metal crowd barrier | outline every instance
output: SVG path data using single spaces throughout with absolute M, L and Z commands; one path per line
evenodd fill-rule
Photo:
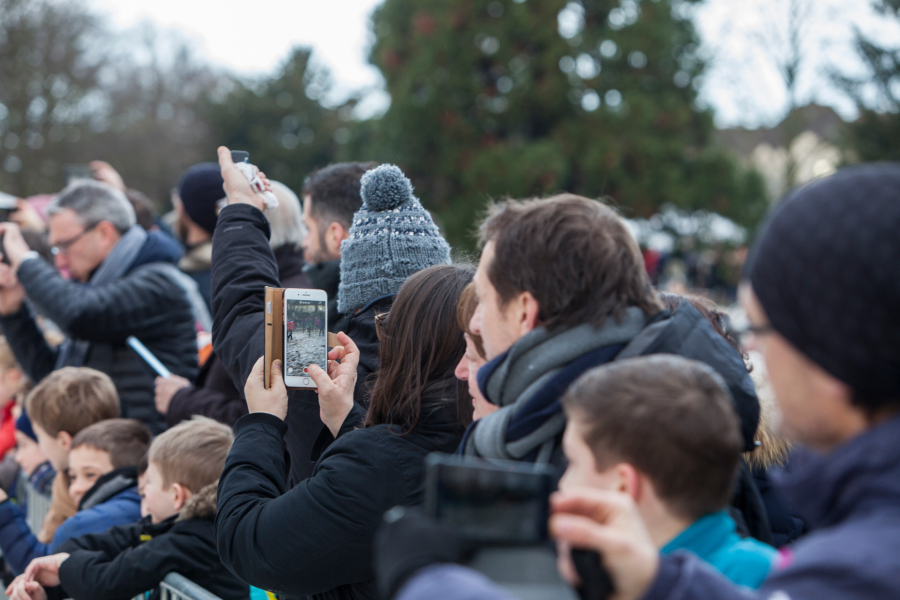
M 51 501 L 51 497 L 37 492 L 29 482 L 27 476 L 20 474 L 17 486 L 17 500 L 20 506 L 24 507 L 26 512 L 26 520 L 31 530 L 36 534 L 41 530 L 44 518 L 49 510 Z M 220 598 L 178 573 L 169 573 L 159 585 L 161 600 L 221 600 Z M 136 596 L 133 600 L 146 600 L 147 593 Z
M 36 534 L 41 531 L 44 518 L 49 510 L 51 501 L 51 496 L 40 494 L 32 487 L 28 480 L 27 476 L 20 472 L 18 482 L 16 487 L 17 491 L 17 498 L 19 505 L 25 509 L 26 515 L 26 520 L 32 532 Z

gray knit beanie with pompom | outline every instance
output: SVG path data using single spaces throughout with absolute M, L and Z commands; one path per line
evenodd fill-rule
M 431 217 L 414 195 L 411 182 L 397 166 L 384 164 L 365 173 L 361 179 L 361 196 L 364 204 L 354 215 L 349 238 L 343 241 L 341 248 L 340 283 L 338 294 L 338 310 L 344 314 L 351 314 L 377 298 L 396 294 L 405 280 L 414 273 L 434 265 L 451 263 L 449 246 L 440 234 Z

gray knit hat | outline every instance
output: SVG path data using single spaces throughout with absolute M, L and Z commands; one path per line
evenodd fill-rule
M 414 195 L 411 183 L 399 168 L 393 165 L 385 164 L 365 173 L 361 179 L 361 196 L 364 204 L 354 215 L 349 238 L 343 241 L 341 247 L 340 284 L 338 294 L 338 310 L 345 314 L 351 313 L 377 298 L 396 294 L 405 280 L 414 273 L 434 265 L 451 263 L 449 246 L 440 234 L 431 217 Z

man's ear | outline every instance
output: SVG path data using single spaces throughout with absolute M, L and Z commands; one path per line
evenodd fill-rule
M 116 245 L 121 237 L 121 235 L 115 227 L 110 221 L 102 221 L 96 225 L 96 229 L 100 234 L 105 244 L 111 248 Z
M 538 302 L 530 292 L 526 291 L 519 294 L 517 300 L 520 310 L 520 317 L 519 321 L 520 329 L 520 334 L 524 335 L 537 328 L 540 324 L 538 317 L 540 310 Z
M 327 252 L 333 256 L 340 256 L 341 242 L 349 237 L 349 230 L 345 228 L 342 224 L 336 221 L 332 221 L 327 227 L 325 235 L 325 243 Z
M 626 463 L 621 463 L 616 466 L 616 474 L 618 478 L 618 490 L 627 493 L 637 504 L 640 500 L 645 490 L 640 473 L 630 464 Z
M 68 452 L 71 448 L 73 437 L 68 433 L 64 431 L 60 431 L 56 437 L 57 442 Z
M 179 483 L 173 483 L 172 487 L 174 494 L 173 500 L 175 510 L 178 511 L 182 508 L 192 495 L 191 491 Z

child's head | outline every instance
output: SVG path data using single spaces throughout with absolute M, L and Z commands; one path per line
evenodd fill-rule
M 190 497 L 206 486 L 216 482 L 220 475 L 233 441 L 233 432 L 225 425 L 204 417 L 195 417 L 177 425 L 155 438 L 149 450 L 146 483 L 143 489 L 143 498 L 154 523 L 158 523 L 176 514 Z
M 563 445 L 569 464 L 560 484 L 561 489 L 584 486 L 624 491 L 634 498 L 655 540 L 662 545 L 670 540 L 662 532 L 672 531 L 672 523 L 689 524 L 707 514 L 721 510 L 727 506 L 732 493 L 742 447 L 742 440 L 737 417 L 724 383 L 714 371 L 704 364 L 673 355 L 655 355 L 616 362 L 589 371 L 573 384 L 562 400 L 568 419 Z
M 0 336 L 0 405 L 15 397 L 26 385 L 28 380 L 19 366 L 5 337 Z
M 67 469 L 68 452 L 71 448 L 72 438 L 83 429 L 100 421 L 119 417 L 120 412 L 118 396 L 114 385 L 108 376 L 98 371 L 82 367 L 66 367 L 53 372 L 42 380 L 27 396 L 25 407 L 31 421 L 41 450 L 58 472 Z
M 73 501 L 79 503 L 84 495 L 96 482 L 102 476 L 116 469 L 128 466 L 136 466 L 146 454 L 151 441 L 151 433 L 143 424 L 136 420 L 115 418 L 99 422 L 85 428 L 74 437 L 68 459 L 69 493 Z
M 42 464 L 48 460 L 41 451 L 30 421 L 25 412 L 22 412 L 16 420 L 16 428 L 15 435 L 17 447 L 15 453 L 15 460 L 28 477 Z

